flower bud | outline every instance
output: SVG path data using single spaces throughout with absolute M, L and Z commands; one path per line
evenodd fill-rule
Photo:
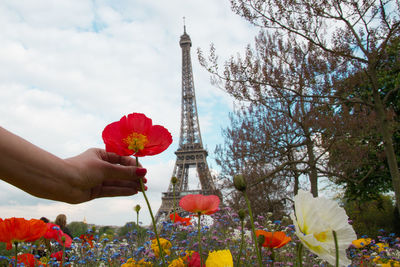
M 174 186 L 178 181 L 177 176 L 176 178 L 175 176 L 171 178 L 171 182 Z
M 138 213 L 140 211 L 141 207 L 138 203 L 134 208 L 134 210 Z
M 246 215 L 246 213 L 244 209 L 240 209 L 238 212 L 238 215 L 241 221 L 243 221 Z
M 243 192 L 245 191 L 247 186 L 246 187 L 246 182 L 243 176 L 244 175 L 237 175 L 233 177 L 233 183 L 235 188 L 239 191 Z

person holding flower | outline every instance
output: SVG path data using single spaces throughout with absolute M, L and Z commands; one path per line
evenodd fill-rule
M 15 186 L 28 193 L 37 197 L 74 204 L 85 202 L 96 198 L 120 196 L 129 196 L 137 193 L 141 190 L 140 179 L 145 183 L 145 179 L 146 169 L 137 164 L 134 158 L 127 156 L 121 156 L 103 149 L 97 148 L 92 148 L 74 157 L 62 159 L 35 145 L 5 129 L 0 126 L 0 179 Z

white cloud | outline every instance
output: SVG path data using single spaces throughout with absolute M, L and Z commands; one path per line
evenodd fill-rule
M 64 0 L 55 2 L 50 0 L 32 1 L 7 1 L 0 2 L 0 125 L 39 146 L 61 157 L 73 156 L 91 147 L 103 147 L 101 133 L 105 125 L 131 112 L 141 112 L 152 118 L 154 124 L 161 124 L 171 131 L 174 141 L 173 145 L 161 155 L 142 159 L 143 164 L 148 170 L 148 195 L 155 213 L 161 203 L 161 193 L 167 189 L 173 169 L 180 128 L 181 68 L 181 50 L 178 37 L 183 33 L 182 16 L 186 17 L 187 31 L 192 40 L 192 59 L 194 79 L 203 142 L 212 155 L 215 144 L 222 142 L 220 131 L 221 125 L 226 125 L 228 112 L 231 108 L 231 99 L 224 93 L 210 84 L 208 72 L 199 66 L 196 53 L 198 46 L 207 52 L 210 43 L 214 43 L 222 59 L 242 50 L 253 38 L 255 30 L 230 10 L 228 1 L 205 0 L 201 1 L 126 1 L 114 1 Z M 53 220 L 58 213 L 66 213 L 70 220 L 81 220 L 85 216 L 89 223 L 121 225 L 134 219 L 132 207 L 138 203 L 142 206 L 142 221 L 147 225 L 150 221 L 143 197 L 139 195 L 133 197 L 101 199 L 78 205 L 70 205 L 36 198 L 0 181 L 0 217 L 22 216 L 27 218 L 46 216 Z

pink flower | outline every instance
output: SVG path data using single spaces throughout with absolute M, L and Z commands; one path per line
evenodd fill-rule
M 214 195 L 189 194 L 180 199 L 179 205 L 185 210 L 196 214 L 204 214 L 209 215 L 214 213 L 219 210 L 219 206 L 220 200 L 218 196 Z

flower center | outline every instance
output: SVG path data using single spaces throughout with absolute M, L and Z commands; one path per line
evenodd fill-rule
M 143 149 L 148 142 L 147 137 L 144 135 L 134 132 L 122 140 L 128 145 L 128 149 L 132 150 L 136 152 L 137 152 Z
M 315 232 L 314 236 L 317 240 L 321 242 L 325 242 L 327 239 L 327 231 L 324 232 L 316 233 Z

